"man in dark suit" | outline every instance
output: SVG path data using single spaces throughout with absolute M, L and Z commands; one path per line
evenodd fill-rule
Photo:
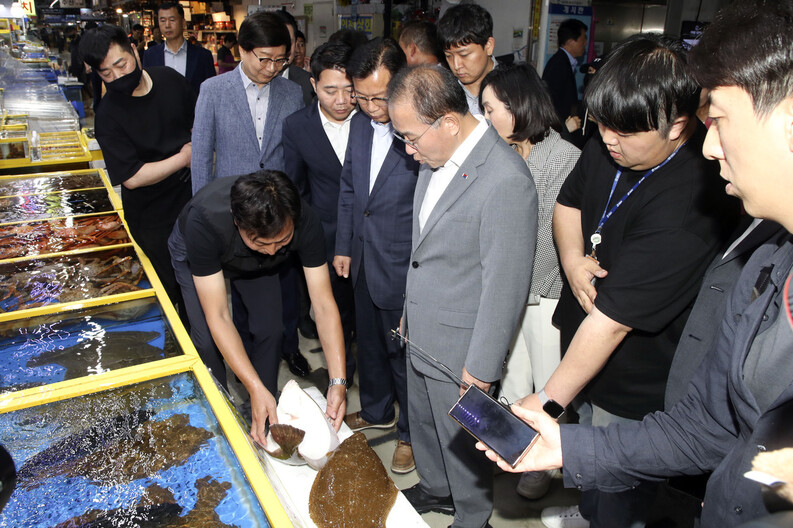
M 352 118 L 348 146 L 341 175 L 336 252 L 333 265 L 338 275 L 352 278 L 355 298 L 361 411 L 347 416 L 346 421 L 351 429 L 390 428 L 395 420 L 394 399 L 400 405 L 397 425 L 398 441 L 390 469 L 397 473 L 407 473 L 415 468 L 409 432 L 405 351 L 398 341 L 390 340 L 387 333 L 398 326 L 404 301 L 405 283 L 411 248 L 411 223 L 414 193 L 419 165 L 407 154 L 399 141 L 395 141 L 387 105 L 387 86 L 393 75 L 406 64 L 405 55 L 396 43 L 389 39 L 378 38 L 357 47 L 348 64 L 347 71 L 352 77 L 357 100 L 363 112 Z
M 168 66 L 174 69 L 184 76 L 197 94 L 203 81 L 216 75 L 213 58 L 210 51 L 201 47 L 190 44 L 185 40 L 183 35 L 185 26 L 184 9 L 179 3 L 165 2 L 158 8 L 158 23 L 165 42 L 148 48 L 143 56 L 143 66 Z
M 340 177 L 347 147 L 351 120 L 355 113 L 355 103 L 352 97 L 352 82 L 346 72 L 346 66 L 352 50 L 348 45 L 341 43 L 326 43 L 317 48 L 311 58 L 312 72 L 315 78 L 311 80 L 316 90 L 318 102 L 298 111 L 285 119 L 283 127 L 284 165 L 286 174 L 296 183 L 303 197 L 318 214 L 324 230 L 328 264 L 332 264 L 335 253 Z M 334 296 L 340 312 L 344 333 L 347 365 L 346 378 L 351 383 L 355 368 L 355 361 L 350 349 L 354 324 L 353 292 L 350 280 L 340 277 L 331 269 L 330 278 Z
M 291 44 L 290 60 L 287 66 L 283 71 L 281 75 L 285 78 L 290 80 L 298 84 L 303 92 L 304 103 L 307 107 L 312 103 L 315 95 L 314 86 L 311 81 L 311 74 L 304 70 L 301 65 L 294 63 L 297 40 L 297 24 L 295 19 L 291 14 L 284 10 L 280 10 L 275 13 L 286 25 L 290 34 Z
M 548 61 L 542 73 L 542 78 L 548 86 L 554 106 L 561 122 L 565 122 L 568 117 L 577 115 L 578 100 L 578 91 L 575 79 L 575 71 L 577 67 L 577 60 L 585 54 L 587 43 L 587 26 L 577 19 L 568 19 L 561 23 L 558 30 L 558 50 Z

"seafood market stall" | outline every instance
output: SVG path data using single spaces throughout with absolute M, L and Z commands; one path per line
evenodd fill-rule
M 278 403 L 280 430 L 300 435 L 282 448 L 268 442 L 270 455 L 252 445 L 245 424 L 204 366 L 150 264 L 128 234 L 119 200 L 102 169 L 0 177 L 0 443 L 11 453 L 17 468 L 17 487 L 0 515 L 0 527 L 142 526 L 229 527 L 339 526 L 338 519 L 370 514 L 379 521 L 352 523 L 357 526 L 420 527 L 427 526 L 394 485 L 383 466 L 360 433 L 354 436 L 345 424 L 337 436 L 323 415 L 325 400 L 316 388 L 300 389 L 294 381 L 287 384 Z
M 18 485 L 0 516 L 0 526 L 139 526 L 145 521 L 164 526 L 292 526 L 291 518 L 281 504 L 230 404 L 201 362 L 146 257 L 130 240 L 118 199 L 101 169 L 0 177 L 0 437 L 0 441 L 16 460 Z

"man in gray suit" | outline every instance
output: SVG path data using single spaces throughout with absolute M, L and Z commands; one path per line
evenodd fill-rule
M 262 169 L 283 170 L 282 124 L 285 117 L 303 107 L 302 94 L 299 86 L 277 75 L 288 61 L 291 41 L 287 28 L 281 20 L 273 14 L 261 11 L 248 16 L 241 24 L 238 37 L 241 60 L 240 65 L 232 71 L 210 79 L 203 85 L 197 101 L 192 139 L 193 148 L 191 161 L 193 194 L 215 178 L 245 174 Z
M 411 264 L 407 277 L 403 330 L 409 331 L 409 338 L 450 368 L 464 382 L 462 387 L 411 345 L 408 351 L 408 375 L 409 415 L 415 459 L 421 482 L 404 493 L 418 512 L 437 511 L 455 514 L 453 527 L 485 527 L 492 511 L 492 469 L 475 449 L 467 433 L 446 415 L 466 386 L 475 384 L 487 392 L 500 377 L 505 356 L 528 293 L 537 227 L 537 193 L 526 164 L 483 119 L 470 114 L 463 89 L 448 69 L 420 67 L 400 72 L 388 86 L 389 110 L 397 137 L 406 144 L 406 151 L 422 164 L 414 198 Z

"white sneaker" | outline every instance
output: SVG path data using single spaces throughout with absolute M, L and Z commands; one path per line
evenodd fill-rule
M 518 494 L 528 499 L 533 500 L 541 498 L 548 492 L 551 482 L 553 476 L 554 470 L 549 471 L 540 471 L 524 472 L 521 476 L 518 484 L 516 490 Z
M 588 528 L 590 523 L 580 515 L 578 506 L 569 506 L 565 507 L 549 507 L 542 510 L 541 515 L 541 522 L 548 528 Z

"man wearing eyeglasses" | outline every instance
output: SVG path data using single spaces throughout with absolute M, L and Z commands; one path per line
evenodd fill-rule
M 493 472 L 466 433 L 446 414 L 467 387 L 474 384 L 486 392 L 501 377 L 502 365 L 528 294 L 537 230 L 537 194 L 527 166 L 482 117 L 470 114 L 464 89 L 449 69 L 423 66 L 400 72 L 388 87 L 388 109 L 404 150 L 422 164 L 416 188 L 412 229 L 412 251 L 406 284 L 403 330 L 410 335 L 407 371 L 410 424 L 419 483 L 403 492 L 418 513 L 433 511 L 454 515 L 453 528 L 481 528 L 487 525 L 493 506 Z M 414 343 L 451 369 L 459 379 L 452 378 L 415 348 Z
M 302 91 L 296 84 L 280 77 L 279 73 L 288 61 L 291 41 L 286 25 L 273 14 L 260 11 L 247 17 L 240 26 L 238 40 L 241 62 L 234 70 L 210 79 L 203 84 L 197 102 L 192 139 L 193 145 L 191 164 L 193 172 L 193 194 L 215 178 L 251 173 L 260 169 L 283 170 L 282 124 L 285 117 L 303 107 Z
M 396 473 L 408 473 L 415 468 L 408 425 L 405 348 L 388 337 L 389 331 L 398 326 L 404 301 L 405 283 L 411 247 L 411 222 L 418 165 L 405 151 L 401 142 L 395 141 L 386 99 L 388 82 L 406 63 L 405 55 L 394 40 L 378 38 L 362 45 L 354 51 L 346 70 L 352 79 L 355 96 L 362 111 L 353 117 L 341 176 L 336 241 L 333 266 L 338 276 L 352 279 L 355 305 L 361 411 L 348 415 L 345 421 L 355 431 L 370 428 L 390 429 L 396 421 L 398 440 L 390 469 Z M 399 404 L 399 416 L 397 421 L 394 402 Z

